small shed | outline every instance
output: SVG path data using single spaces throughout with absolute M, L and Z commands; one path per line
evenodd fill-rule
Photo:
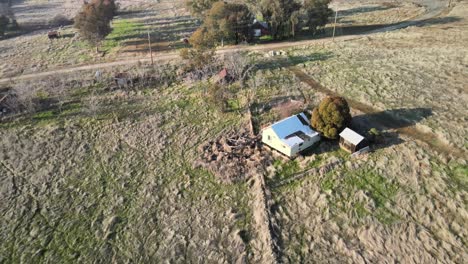
M 267 22 L 261 21 L 259 21 L 255 19 L 253 22 L 252 27 L 251 25 L 252 33 L 253 37 L 254 37 L 258 38 L 262 36 L 269 35 L 270 33 L 269 27 Z
M 296 157 L 301 152 L 307 149 L 320 140 L 320 135 L 312 129 L 308 120 L 304 113 L 299 113 L 301 114 L 294 115 L 275 123 L 267 127 L 262 130 L 262 142 L 274 149 L 291 158 Z
M 340 138 L 339 144 L 341 148 L 351 153 L 355 153 L 356 152 L 361 151 L 367 148 L 368 150 L 368 142 L 365 137 L 362 136 L 356 132 L 348 128 L 346 128 L 339 134 Z

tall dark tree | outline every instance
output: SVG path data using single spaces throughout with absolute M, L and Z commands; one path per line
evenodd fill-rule
M 259 9 L 263 17 L 270 25 L 273 38 L 276 39 L 280 37 L 286 33 L 290 31 L 291 23 L 293 23 L 294 16 L 292 15 L 296 12 L 301 9 L 301 4 L 293 0 L 260 0 L 258 4 L 259 5 L 258 9 Z
M 117 8 L 113 0 L 93 0 L 92 2 L 84 4 L 82 9 L 75 18 L 75 22 L 74 26 L 79 30 L 80 36 L 89 42 L 90 44 L 95 46 L 97 51 L 100 44 L 105 38 L 112 30 L 110 24 L 110 22 L 116 12 Z
M 2 36 L 4 35 L 6 30 L 9 23 L 9 18 L 4 15 L 0 15 L 0 37 L 4 37 Z
M 18 25 L 13 12 L 12 7 L 11 9 L 12 1 L 10 0 L 0 0 L 0 36 L 4 35 L 8 27 L 13 28 L 19 27 L 18 26 Z
M 305 0 L 303 5 L 303 9 L 306 15 L 305 24 L 308 26 L 309 30 L 312 34 L 316 34 L 318 28 L 325 25 L 328 21 L 329 17 L 332 15 L 333 11 L 329 7 L 331 0 Z

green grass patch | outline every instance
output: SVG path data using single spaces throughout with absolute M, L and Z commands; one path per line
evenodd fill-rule
M 119 46 L 124 42 L 129 39 L 135 38 L 142 34 L 142 30 L 144 29 L 144 25 L 141 23 L 133 22 L 126 19 L 118 20 L 113 22 L 112 32 L 107 36 L 102 45 L 102 49 L 105 51 L 110 51 L 110 50 Z
M 336 180 L 335 181 L 333 173 L 327 173 L 324 178 L 320 183 L 320 188 L 321 186 L 322 191 L 330 191 L 334 189 L 335 188 L 335 184 Z
M 34 115 L 33 118 L 37 120 L 40 120 L 49 119 L 54 117 L 54 112 L 52 111 L 43 111 L 45 112 L 40 112 Z
M 345 176 L 344 180 L 346 185 L 354 189 L 359 189 L 364 191 L 373 199 L 375 203 L 377 208 L 385 206 L 388 201 L 392 199 L 398 190 L 398 186 L 389 182 L 386 178 L 373 172 L 363 172 Z
M 371 214 L 384 224 L 389 224 L 393 223 L 399 219 L 398 215 L 395 214 L 386 207 L 387 203 L 391 202 L 399 189 L 398 185 L 390 182 L 383 176 L 371 171 L 360 171 L 350 175 L 346 175 L 344 179 L 344 191 L 350 193 L 355 193 L 356 190 L 361 190 L 373 200 L 375 204 L 375 208 L 374 212 L 368 212 Z M 358 215 L 365 216 L 364 211 L 359 208 L 357 208 Z
M 274 176 L 271 178 L 266 178 L 266 183 L 270 186 L 274 186 L 281 182 L 290 178 L 296 174 L 300 171 L 300 167 L 297 161 L 295 160 L 290 160 L 286 162 L 284 162 L 280 160 L 275 160 L 273 164 L 274 167 L 276 171 Z
M 446 174 L 448 177 L 446 181 L 449 188 L 454 193 L 460 190 L 468 190 L 468 165 L 460 164 L 456 162 L 451 162 L 447 165 L 442 164 L 436 160 L 431 160 L 431 167 L 433 171 L 436 171 L 442 174 Z
M 237 110 L 241 108 L 239 100 L 235 99 L 228 99 L 227 102 L 227 106 L 228 110 Z
M 261 36 L 259 39 L 262 41 L 272 41 L 273 39 L 274 38 L 270 35 L 264 35 L 266 36 Z
M 468 166 L 466 165 L 457 165 L 455 166 L 450 168 L 450 173 L 449 174 L 454 181 L 457 186 L 458 187 L 463 190 L 467 190 L 468 188 Z
M 388 205 L 393 203 L 394 198 L 399 189 L 398 185 L 393 183 L 383 176 L 371 170 L 359 170 L 357 171 L 347 171 L 338 175 L 332 172 L 327 173 L 320 182 L 321 189 L 325 192 L 331 192 L 329 199 L 330 208 L 334 215 L 339 215 L 343 212 L 353 215 L 355 219 L 360 219 L 369 216 L 376 218 L 381 223 L 387 225 L 394 223 L 401 218 L 391 210 Z M 373 200 L 373 205 L 366 206 L 364 201 L 352 201 L 357 198 L 353 196 L 360 190 L 364 192 L 366 196 Z

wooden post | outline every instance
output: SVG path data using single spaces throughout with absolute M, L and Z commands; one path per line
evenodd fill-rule
M 150 33 L 148 29 L 148 42 L 149 48 L 151 59 L 151 65 L 154 65 L 153 57 L 152 53 L 152 49 L 151 44 Z
M 295 30 L 294 23 L 291 17 L 291 21 L 292 29 L 291 27 L 292 33 L 292 37 L 295 38 Z
M 334 23 L 333 32 L 333 36 L 332 37 L 333 41 L 334 41 L 336 26 L 338 12 L 338 10 L 336 10 Z

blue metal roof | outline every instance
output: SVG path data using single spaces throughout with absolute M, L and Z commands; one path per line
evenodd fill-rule
M 307 124 L 304 124 L 297 115 L 292 116 L 275 123 L 271 127 L 276 134 L 283 142 L 289 146 L 293 146 L 300 143 L 305 142 L 298 136 L 287 137 L 297 132 L 302 132 L 311 138 L 319 134 L 313 130 L 310 126 L 308 119 L 302 112 L 300 115 L 305 121 L 306 120 Z

